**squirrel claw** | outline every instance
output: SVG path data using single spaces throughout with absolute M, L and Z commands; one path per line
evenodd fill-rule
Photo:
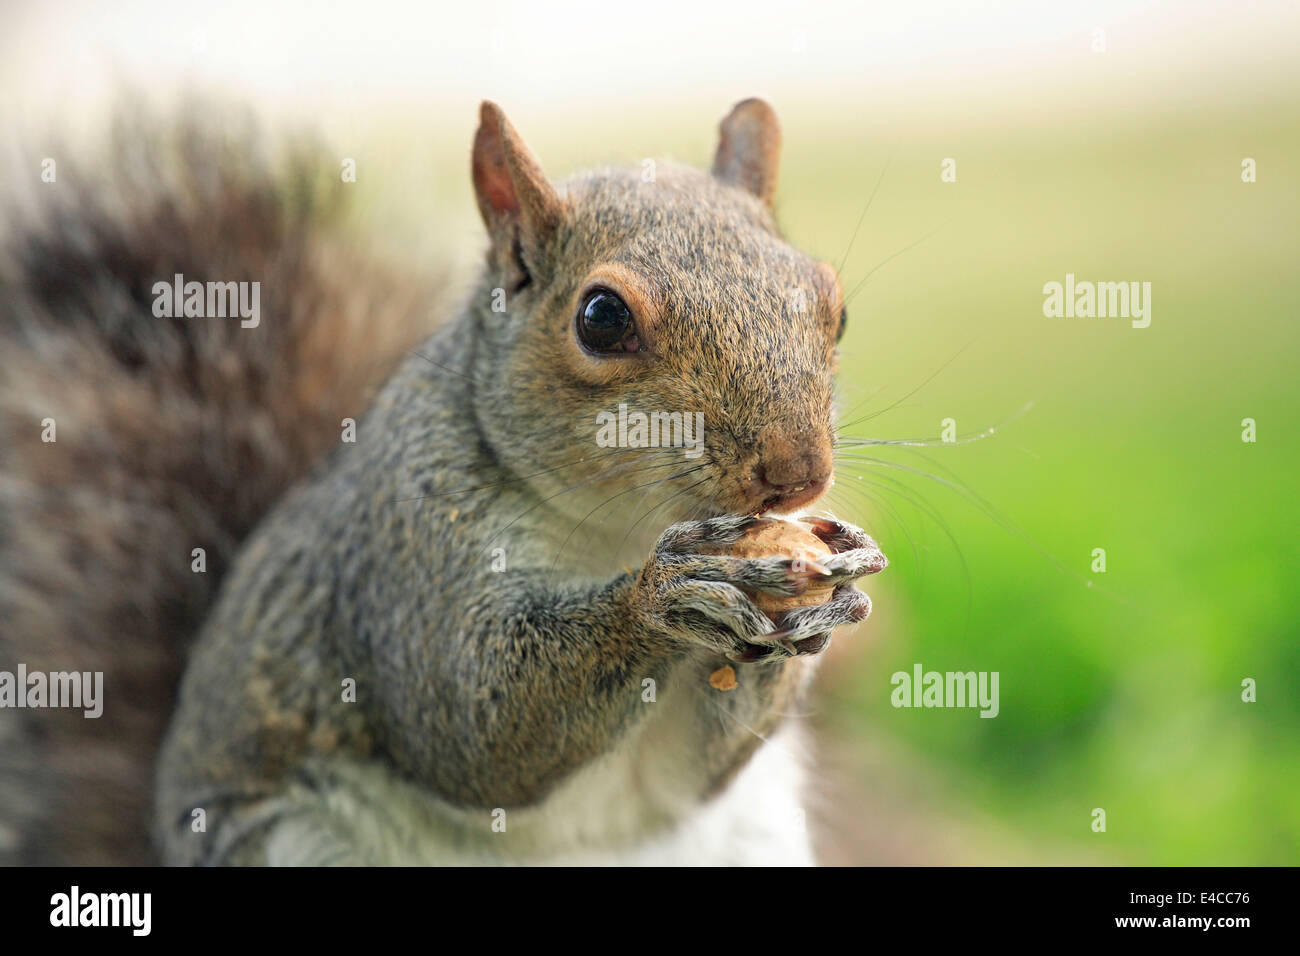
M 857 527 L 835 519 L 816 516 L 801 516 L 798 520 L 809 526 L 812 531 L 835 553 L 868 548 L 879 551 L 878 545 L 866 532 Z
M 726 657 L 734 663 L 752 663 L 761 659 L 766 652 L 766 648 L 753 644 L 746 644 L 743 650 L 727 652 Z
M 841 523 L 833 519 L 809 515 L 805 515 L 797 518 L 799 522 L 809 525 L 820 536 L 833 536 L 842 533 L 846 527 Z

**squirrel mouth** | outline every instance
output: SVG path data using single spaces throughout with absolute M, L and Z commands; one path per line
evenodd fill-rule
M 824 495 L 833 482 L 832 476 L 796 485 L 779 487 L 763 499 L 756 513 L 762 515 L 772 512 L 782 514 L 786 514 L 811 504 Z

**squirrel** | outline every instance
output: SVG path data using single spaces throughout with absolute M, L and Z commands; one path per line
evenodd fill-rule
M 105 672 L 107 704 L 138 691 L 133 741 L 113 741 L 105 770 L 72 767 L 75 732 L 0 731 L 0 764 L 21 773 L 0 799 L 13 859 L 66 859 L 94 842 L 101 860 L 153 853 L 137 826 L 147 819 L 159 860 L 169 864 L 809 864 L 815 861 L 802 813 L 804 770 L 794 712 L 834 628 L 866 619 L 872 605 L 854 582 L 887 566 L 879 546 L 861 529 L 810 510 L 833 483 L 833 376 L 847 316 L 837 273 L 784 240 L 773 213 L 781 132 L 771 106 L 749 98 L 725 116 L 711 171 L 660 162 L 653 171 L 602 168 L 554 185 L 498 106 L 484 102 L 472 146 L 471 180 L 490 246 L 476 285 L 429 337 L 413 345 L 437 292 L 330 262 L 302 216 L 263 178 L 233 199 L 232 230 L 262 229 L 261 241 L 228 249 L 220 223 L 186 228 L 175 205 L 130 208 L 158 238 L 144 249 L 114 231 L 74 250 L 35 246 L 3 288 L 0 333 L 35 357 L 27 373 L 6 355 L 0 412 L 20 463 L 0 473 L 0 526 L 16 529 L 0 553 L 0 609 L 11 629 L 0 651 L 37 664 L 87 643 Z M 172 273 L 262 276 L 267 305 L 259 328 L 197 326 L 148 315 L 145 288 Z M 79 434 L 73 407 L 55 446 L 32 445 L 33 396 L 84 365 L 66 335 L 79 323 L 110 341 L 87 422 L 105 422 L 106 436 Z M 597 422 L 621 409 L 701 414 L 704 453 L 692 458 L 671 442 L 596 444 Z M 802 522 L 831 552 L 818 562 L 727 554 L 767 514 Z M 107 510 L 114 548 L 83 530 L 85 554 L 40 555 L 39 541 L 79 542 L 77 519 Z M 189 546 L 210 541 L 219 555 L 220 590 L 187 579 Z M 798 595 L 815 582 L 828 598 L 769 617 L 753 597 Z M 221 188 L 220 158 L 194 156 L 193 187 Z M 69 608 L 41 607 L 38 597 L 94 582 L 99 603 L 66 591 Z M 387 379 L 341 443 L 338 424 L 381 376 Z M 142 568 L 133 533 L 172 553 Z M 233 405 L 206 407 L 203 401 L 236 385 L 249 387 Z M 150 799 L 140 788 L 163 726 Z M 709 676 L 730 666 L 735 689 L 716 690 Z M 87 782 L 113 779 L 119 791 L 89 796 Z M 68 459 L 32 460 L 87 439 Z M 152 461 L 119 461 L 133 446 L 151 451 Z

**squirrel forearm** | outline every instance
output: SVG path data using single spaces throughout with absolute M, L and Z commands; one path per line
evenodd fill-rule
M 444 621 L 436 638 L 413 650 L 411 664 L 428 668 L 429 679 L 412 683 L 420 697 L 395 698 L 396 743 L 408 750 L 399 756 L 453 803 L 474 807 L 525 806 L 542 798 L 565 776 L 608 749 L 643 712 L 642 693 L 644 679 L 662 680 L 664 666 L 679 652 L 667 638 L 639 626 L 633 603 L 634 577 L 625 573 L 604 584 L 560 588 L 540 573 L 523 571 L 494 576 L 492 601 L 470 601 L 462 619 L 448 632 Z

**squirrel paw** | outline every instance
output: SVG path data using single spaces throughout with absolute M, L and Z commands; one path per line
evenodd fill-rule
M 729 656 L 736 662 L 778 661 L 821 652 L 829 645 L 835 627 L 859 623 L 870 615 L 872 606 L 869 596 L 853 587 L 851 582 L 862 576 L 878 573 L 888 566 L 888 560 L 874 540 L 861 528 L 834 519 L 814 516 L 802 516 L 796 520 L 803 523 L 833 551 L 832 556 L 819 562 L 826 574 L 820 581 L 834 586 L 831 600 L 817 605 L 791 609 L 781 617 L 779 630 L 765 634 L 765 642 L 752 644 L 741 652 Z
M 870 599 L 850 585 L 853 579 L 882 570 L 888 562 L 873 541 L 858 528 L 823 518 L 803 519 L 836 553 L 816 564 L 783 557 L 741 558 L 700 552 L 737 542 L 757 519 L 749 516 L 727 516 L 672 525 L 660 536 L 639 580 L 654 624 L 661 630 L 702 645 L 737 662 L 780 660 L 824 650 L 834 627 L 863 620 L 870 613 Z M 790 610 L 781 618 L 780 629 L 750 600 L 745 591 L 787 596 L 802 594 L 812 581 L 834 587 L 832 599 L 822 604 Z
M 887 561 L 874 540 L 865 531 L 853 525 L 830 518 L 815 516 L 801 516 L 797 520 L 804 524 L 834 552 L 837 558 L 858 551 L 874 551 L 880 563 L 879 567 L 863 573 L 875 573 L 887 566 Z
M 859 623 L 870 615 L 872 605 L 869 597 L 848 583 L 835 587 L 831 600 L 819 605 L 791 609 L 781 619 L 781 628 L 765 635 L 765 644 L 752 644 L 738 654 L 729 655 L 731 660 L 742 663 L 760 661 L 769 662 L 789 659 L 793 657 L 819 653 L 829 646 L 833 629 L 843 625 Z
M 787 572 L 770 559 L 752 561 L 701 553 L 701 549 L 730 545 L 739 540 L 756 519 L 746 516 L 727 516 L 698 521 L 684 521 L 670 526 L 661 534 L 637 582 L 653 628 L 727 656 L 738 652 L 777 629 L 773 623 L 741 590 L 738 583 L 753 588 L 760 580 L 767 585 L 788 589 L 779 593 L 793 593 L 798 586 Z

